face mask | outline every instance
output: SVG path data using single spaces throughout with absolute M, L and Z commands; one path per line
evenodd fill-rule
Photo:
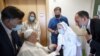
M 34 21 L 35 17 L 34 16 L 30 16 L 29 20 L 32 21 Z
M 58 29 L 59 34 L 64 34 L 64 30 L 62 29 Z
M 61 16 L 59 15 L 55 15 L 56 18 L 59 18 Z
M 86 26 L 82 25 L 81 27 L 82 29 L 86 29 Z
M 22 27 L 22 25 L 17 25 L 16 27 L 11 30 L 17 31 L 21 29 Z
M 87 26 L 83 25 L 78 26 L 82 29 L 86 29 L 86 27 Z

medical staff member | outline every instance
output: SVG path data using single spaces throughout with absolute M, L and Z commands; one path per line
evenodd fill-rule
M 25 32 L 24 31 L 28 29 L 32 29 L 37 32 L 38 35 L 36 36 L 38 36 L 37 39 L 39 41 L 40 41 L 41 33 L 40 25 L 38 19 L 37 20 L 35 12 L 31 11 L 29 14 L 27 21 L 28 22 L 23 22 L 23 26 L 20 32 L 21 34 Z
M 51 32 L 51 43 L 53 44 L 57 44 L 58 31 L 57 30 L 57 24 L 63 21 L 67 23 L 69 26 L 68 19 L 66 17 L 61 15 L 61 8 L 60 7 L 56 7 L 54 10 L 54 12 L 55 16 L 52 18 L 51 19 L 48 26 L 48 31 Z M 62 49 L 60 53 L 64 53 L 62 51 Z M 60 55 L 63 56 L 63 55 L 64 54 Z
M 60 7 L 56 7 L 54 10 L 55 16 L 52 18 L 51 19 L 48 26 L 48 31 L 51 32 L 51 41 L 53 44 L 57 44 L 57 35 L 58 37 L 57 25 L 58 23 L 63 21 L 67 23 L 69 26 L 68 19 L 66 17 L 61 15 L 61 8 Z

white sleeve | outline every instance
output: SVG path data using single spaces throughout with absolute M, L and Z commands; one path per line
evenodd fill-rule
M 60 46 L 63 44 L 63 39 L 61 38 L 63 38 L 61 34 L 58 35 L 58 40 L 57 45 Z
M 58 54 L 55 52 L 53 52 L 48 55 L 49 56 L 56 56 Z
M 49 47 L 45 47 L 41 45 L 41 44 L 37 42 L 37 46 L 43 49 L 46 53 L 50 52 L 51 51 L 47 48 Z
M 58 45 L 56 51 L 58 51 L 59 52 L 63 43 L 62 37 L 63 36 L 59 34 L 58 36 L 58 40 L 57 45 Z
M 18 55 L 16 56 L 35 56 L 32 54 L 35 54 L 30 52 L 30 51 L 25 51 L 18 53 Z
M 38 42 L 37 41 L 36 45 L 41 48 L 44 47 Z

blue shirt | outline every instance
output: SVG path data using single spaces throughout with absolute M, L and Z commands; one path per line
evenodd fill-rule
M 52 29 L 53 30 L 57 30 L 57 24 L 63 21 L 69 25 L 68 20 L 66 17 L 62 16 L 61 15 L 60 19 L 58 19 L 55 17 L 52 18 L 49 23 L 48 28 Z M 57 37 L 58 35 L 59 34 L 52 33 L 52 37 L 53 36 Z

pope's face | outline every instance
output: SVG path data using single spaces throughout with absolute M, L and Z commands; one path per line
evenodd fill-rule
M 31 41 L 32 40 L 35 42 L 37 42 L 37 33 L 33 32 L 32 33 L 30 37 L 31 37 Z

